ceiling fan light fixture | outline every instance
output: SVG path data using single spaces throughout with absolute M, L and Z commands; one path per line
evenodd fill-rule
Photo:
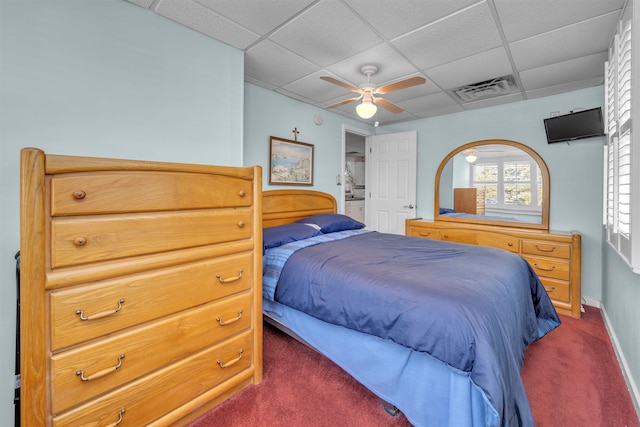
M 359 117 L 364 119 L 368 119 L 372 117 L 376 114 L 377 108 L 370 100 L 364 100 L 362 103 L 356 106 L 356 111 Z
M 362 103 L 356 106 L 357 115 L 361 118 L 368 119 L 374 116 L 377 111 L 377 104 L 392 113 L 397 114 L 403 112 L 403 109 L 385 98 L 374 97 L 374 95 L 384 94 L 426 83 L 426 79 L 421 76 L 414 76 L 379 87 L 371 82 L 371 76 L 377 72 L 378 68 L 373 65 L 366 65 L 361 68 L 361 72 L 367 77 L 367 81 L 358 87 L 330 76 L 320 76 L 321 80 L 340 86 L 348 90 L 359 94 L 360 96 L 341 101 L 328 106 L 326 108 L 333 108 L 362 99 Z
M 475 153 L 475 150 L 469 150 L 469 151 L 465 158 L 469 163 L 472 163 L 476 161 L 477 159 L 477 157 Z

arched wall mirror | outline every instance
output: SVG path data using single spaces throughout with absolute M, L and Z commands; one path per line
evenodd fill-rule
M 550 182 L 548 169 L 542 158 L 532 149 L 515 141 L 505 140 L 484 140 L 469 143 L 457 148 L 447 155 L 439 166 L 435 180 L 435 208 L 434 217 L 435 221 L 443 221 L 549 230 L 549 190 Z

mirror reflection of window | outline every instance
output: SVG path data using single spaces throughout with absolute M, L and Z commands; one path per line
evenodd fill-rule
M 485 196 L 485 204 L 496 209 L 508 210 L 531 213 L 540 211 L 542 192 L 542 181 L 540 172 L 536 162 L 529 158 L 516 160 L 511 159 L 480 159 L 473 164 L 471 171 L 471 180 L 473 186 L 484 190 Z M 532 170 L 536 179 L 532 180 Z
M 548 207 L 545 202 L 548 198 L 548 188 L 544 188 L 548 181 L 548 171 L 544 162 L 537 153 L 528 147 L 514 141 L 500 140 L 486 140 L 466 144 L 448 154 L 441 164 L 436 176 L 437 194 L 435 218 L 448 221 L 486 223 L 497 222 L 503 225 L 544 229 L 548 227 Z M 477 188 L 478 200 L 477 212 L 455 212 L 454 189 Z

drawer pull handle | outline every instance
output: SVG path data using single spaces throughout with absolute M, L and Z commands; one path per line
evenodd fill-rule
M 552 293 L 555 289 L 555 287 L 550 287 L 545 290 L 549 293 Z
M 123 420 L 123 416 L 127 409 L 123 408 L 119 411 L 119 418 L 115 423 L 108 426 L 106 427 L 116 427 L 121 424 L 121 423 Z
M 431 232 L 419 232 L 420 237 L 421 236 L 425 236 L 426 237 L 430 236 Z
M 554 252 L 556 248 L 555 246 L 551 247 L 551 249 L 546 249 L 542 248 L 537 245 L 535 245 L 536 250 L 540 251 L 541 252 L 550 252 L 548 253 Z
M 242 198 L 244 198 L 246 195 L 245 191 L 241 190 L 242 191 L 239 191 L 238 195 Z
M 241 308 L 238 312 L 238 316 L 235 318 L 225 321 L 221 320 L 221 317 L 217 317 L 216 319 L 222 327 L 223 326 L 228 325 L 236 322 L 240 320 L 242 316 L 243 312 L 243 311 Z
M 448 238 L 449 237 L 447 233 L 445 233 L 444 236 L 446 238 Z
M 116 366 L 104 369 L 95 373 L 95 374 L 85 377 L 84 374 L 84 370 L 79 370 L 75 373 L 80 377 L 82 381 L 86 381 L 98 379 L 119 369 L 122 365 L 122 361 L 126 355 L 122 354 L 118 358 L 118 362 Z
M 120 299 L 116 308 L 112 310 L 108 310 L 101 312 L 95 314 L 90 316 L 84 316 L 84 310 L 77 310 L 76 312 L 80 317 L 81 321 L 94 320 L 102 318 L 118 313 L 122 309 L 122 305 L 125 301 L 124 299 Z
M 545 271 L 552 271 L 554 270 L 556 266 L 552 266 L 549 268 L 544 268 L 537 265 L 537 263 L 534 263 L 534 265 L 537 269 Z
M 241 348 L 239 351 L 239 357 L 225 363 L 224 364 L 221 360 L 217 360 L 218 365 L 222 368 L 226 368 L 231 366 L 238 362 L 242 357 L 243 351 Z
M 220 274 L 217 274 L 216 277 L 219 281 L 221 283 L 228 283 L 236 281 L 242 278 L 243 273 L 243 269 L 240 269 L 238 275 L 239 276 L 232 277 L 225 279 L 222 278 Z
M 512 248 L 513 244 L 512 242 L 508 242 L 507 244 L 510 248 L 511 246 Z
M 239 221 L 238 223 L 238 227 L 241 228 L 243 228 L 245 226 L 245 222 L 243 221 Z
M 85 198 L 86 196 L 86 192 L 82 190 L 78 190 L 73 193 L 73 198 L 77 200 L 81 200 Z
M 86 244 L 87 243 L 87 239 L 84 237 L 77 237 L 74 241 L 74 245 L 78 246 L 82 246 Z

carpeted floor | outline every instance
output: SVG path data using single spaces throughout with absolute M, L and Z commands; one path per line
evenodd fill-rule
M 190 424 L 189 427 L 212 427 L 259 426 L 280 427 L 299 426 L 312 427 L 337 426 L 366 427 L 411 426 L 404 416 L 391 417 L 385 412 L 379 399 L 329 360 L 291 338 L 265 324 L 264 343 L 264 379 L 261 384 L 247 388 Z M 572 426 L 589 427 L 640 427 L 640 423 L 632 403 L 599 310 L 586 306 L 586 312 L 580 320 L 561 315 L 563 324 L 541 340 L 532 344 L 526 351 L 522 375 L 537 426 L 542 427 Z
M 522 372 L 522 376 L 533 413 L 538 427 L 574 426 L 614 427 L 640 426 L 633 404 L 599 309 L 588 307 L 580 320 L 562 315 L 562 325 L 549 335 L 530 345 L 525 354 L 525 362 Z

